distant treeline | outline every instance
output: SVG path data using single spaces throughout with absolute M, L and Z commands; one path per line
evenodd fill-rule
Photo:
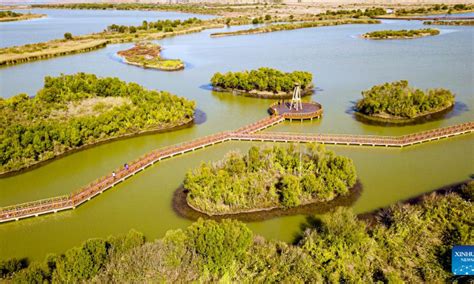
M 407 81 L 403 80 L 390 83 L 385 83 L 380 85 L 374 86 L 370 89 L 362 92 L 362 99 L 358 101 L 356 107 L 359 112 L 368 115 L 388 115 L 394 117 L 409 118 L 413 118 L 423 114 L 439 111 L 453 105 L 454 103 L 454 96 L 449 90 L 443 89 L 430 89 L 425 92 L 421 90 L 410 87 Z
M 356 171 L 351 159 L 336 155 L 332 152 L 327 150 L 321 145 L 311 144 L 299 151 L 295 145 L 288 147 L 276 146 L 265 148 L 252 147 L 246 155 L 231 153 L 223 160 L 213 164 L 203 163 L 199 168 L 189 171 L 186 175 L 184 182 L 184 188 L 189 191 L 187 198 L 188 203 L 194 208 L 211 215 L 217 213 L 231 213 L 249 210 L 259 210 L 277 207 L 284 207 L 289 208 L 313 202 L 324 202 L 349 193 L 349 189 L 356 184 Z
M 448 13 L 448 14 L 454 11 L 465 11 L 472 10 L 474 9 L 474 5 L 464 4 L 447 5 L 445 4 L 437 4 L 430 7 L 424 7 L 409 9 L 404 8 L 396 9 L 394 13 L 398 16 L 417 14 L 427 14 L 431 12 L 439 13 L 442 12 Z
M 215 73 L 211 79 L 212 86 L 225 89 L 234 89 L 246 91 L 257 90 L 257 91 L 284 92 L 291 92 L 294 88 L 296 82 L 300 85 L 302 89 L 305 89 L 312 86 L 312 75 L 310 72 L 298 71 L 287 73 L 271 68 L 263 67 L 255 70 L 239 72 Z
M 146 243 L 142 234 L 132 231 L 126 235 L 105 239 L 90 239 L 80 246 L 68 250 L 62 254 L 47 256 L 44 261 L 28 263 L 26 259 L 15 259 L 0 261 L 0 278 L 18 283 L 161 283 L 165 282 L 234 283 L 441 283 L 463 281 L 462 276 L 454 277 L 451 271 L 451 250 L 454 245 L 468 245 L 474 242 L 472 223 L 474 216 L 474 188 L 471 184 L 462 188 L 461 193 L 429 194 L 418 203 L 394 205 L 380 212 L 373 222 L 358 219 L 351 210 L 341 208 L 326 215 L 307 218 L 294 244 L 264 238 L 253 233 L 246 224 L 233 220 L 214 221 L 201 219 L 184 229 L 169 230 L 163 238 Z
M 325 13 L 317 14 L 321 16 L 327 15 L 325 16 L 346 15 L 356 18 L 363 17 L 372 17 L 384 15 L 387 13 L 385 8 L 376 7 L 378 8 L 373 7 L 375 8 L 368 8 L 364 10 L 359 9 L 347 10 L 327 10 Z
M 136 3 L 69 3 L 67 4 L 36 4 L 30 5 L 34 8 L 48 8 L 71 9 L 91 9 L 104 10 L 108 9 L 125 10 L 150 10 L 173 11 L 178 11 L 190 13 L 205 14 L 219 14 L 222 10 L 231 11 L 234 9 L 228 6 L 208 4 L 204 5 L 200 4 L 178 4 Z
M 146 31 L 150 31 L 157 30 L 155 31 L 173 32 L 174 28 L 181 27 L 188 27 L 192 25 L 203 23 L 200 19 L 194 17 L 183 21 L 179 20 L 159 20 L 155 22 L 151 22 L 143 21 L 141 25 L 135 26 L 115 25 L 117 24 L 109 25 L 107 28 L 108 31 L 122 33 L 134 33 L 141 30 Z
M 0 172 L 20 169 L 56 156 L 73 149 L 107 139 L 140 132 L 168 128 L 192 120 L 194 112 L 195 103 L 168 93 L 148 90 L 135 83 L 127 83 L 116 78 L 99 78 L 92 74 L 79 73 L 74 75 L 62 75 L 58 77 L 46 77 L 44 87 L 32 98 L 25 94 L 20 94 L 8 99 L 0 98 Z

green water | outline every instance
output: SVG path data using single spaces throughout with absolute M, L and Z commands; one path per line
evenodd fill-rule
M 266 109 L 271 101 L 213 93 L 206 87 L 212 74 L 217 71 L 238 70 L 269 66 L 289 71 L 298 69 L 311 71 L 320 90 L 311 98 L 322 103 L 325 113 L 321 121 L 284 123 L 265 131 L 280 131 L 398 135 L 474 120 L 472 109 L 474 105 L 474 75 L 473 29 L 468 27 L 443 27 L 441 36 L 403 41 L 368 41 L 357 38 L 358 34 L 379 29 L 418 28 L 421 24 L 414 22 L 388 22 L 381 25 L 360 25 L 318 28 L 251 36 L 210 39 L 209 35 L 212 31 L 166 39 L 158 42 L 164 46 L 164 56 L 183 59 L 187 64 L 185 71 L 169 73 L 143 69 L 123 64 L 116 58 L 115 53 L 131 44 L 112 45 L 94 52 L 9 67 L 0 69 L 0 93 L 5 98 L 21 92 L 33 94 L 41 87 L 44 76 L 81 71 L 95 73 L 101 76 L 116 76 L 127 81 L 133 81 L 150 88 L 166 90 L 196 100 L 199 109 L 206 114 L 204 121 L 192 127 L 174 132 L 144 136 L 114 142 L 73 154 L 21 175 L 0 179 L 0 206 L 68 193 L 121 165 L 153 149 L 221 131 L 236 128 L 266 116 Z M 161 237 L 168 230 L 187 226 L 192 222 L 182 218 L 172 210 L 172 194 L 181 183 L 186 171 L 204 161 L 221 159 L 230 149 L 244 151 L 253 144 L 246 142 L 228 142 L 159 163 L 75 210 L 0 225 L 0 259 L 16 256 L 38 259 L 51 252 L 61 252 L 92 237 L 105 237 L 112 234 L 124 233 L 133 228 L 145 233 L 149 239 Z M 445 140 L 402 149 L 332 146 L 328 148 L 354 159 L 363 188 L 362 195 L 352 207 L 359 213 L 382 207 L 467 178 L 474 172 L 473 134 Z M 365 125 L 354 120 L 349 110 L 362 91 L 375 84 L 407 78 L 413 85 L 423 88 L 444 87 L 455 91 L 459 103 L 451 116 L 446 119 L 425 124 L 399 127 L 385 127 Z M 292 241 L 305 221 L 305 216 L 290 216 L 248 224 L 253 231 L 268 238 Z

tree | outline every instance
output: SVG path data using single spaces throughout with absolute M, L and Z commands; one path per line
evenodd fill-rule
M 70 32 L 66 32 L 64 35 L 64 38 L 67 40 L 72 40 L 73 38 L 72 34 Z
M 82 247 L 69 250 L 63 255 L 56 260 L 56 269 L 53 275 L 53 280 L 61 282 L 76 282 L 88 279 L 97 273 L 102 266 L 104 265 L 107 258 L 107 254 L 106 241 L 99 239 L 90 239 L 84 243 Z
M 281 201 L 282 205 L 289 208 L 289 207 L 293 207 L 297 206 L 301 204 L 301 201 L 299 197 L 301 194 L 301 189 L 300 182 L 298 178 L 298 177 L 291 175 L 284 175 L 281 181 L 281 185 L 280 189 L 281 193 Z
M 225 219 L 221 223 L 211 220 L 200 219 L 185 231 L 189 237 L 193 248 L 206 260 L 208 269 L 213 273 L 218 273 L 223 271 L 236 261 L 241 259 L 247 251 L 252 242 L 253 234 L 246 225 L 235 220 Z

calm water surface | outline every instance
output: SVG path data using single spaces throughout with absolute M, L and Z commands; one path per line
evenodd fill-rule
M 224 130 L 232 129 L 265 117 L 270 100 L 247 98 L 212 92 L 207 87 L 213 72 L 248 69 L 269 66 L 288 71 L 295 70 L 312 71 L 318 91 L 311 99 L 321 102 L 326 110 L 321 121 L 298 123 L 284 123 L 268 131 L 283 131 L 399 135 L 474 120 L 472 109 L 474 105 L 474 57 L 473 46 L 474 30 L 470 27 L 440 27 L 442 35 L 414 40 L 375 41 L 359 39 L 359 35 L 367 31 L 423 27 L 419 22 L 387 21 L 380 25 L 358 25 L 317 28 L 257 35 L 211 39 L 208 31 L 158 41 L 165 49 L 163 55 L 170 58 L 182 58 L 187 64 L 185 71 L 167 73 L 125 65 L 115 55 L 117 51 L 127 48 L 132 44 L 111 45 L 106 48 L 89 53 L 63 57 L 0 69 L 0 94 L 7 98 L 23 91 L 32 95 L 41 87 L 44 76 L 83 71 L 105 76 L 114 76 L 155 89 L 166 90 L 196 101 L 199 109 L 206 113 L 206 121 L 190 128 L 169 133 L 138 137 L 103 145 L 68 156 L 33 171 L 9 178 L 0 179 L 0 206 L 42 198 L 70 192 L 121 165 L 153 149 Z M 192 222 L 180 217 L 172 210 L 171 199 L 174 191 L 181 183 L 186 171 L 204 161 L 221 159 L 224 154 L 231 150 L 246 151 L 252 144 L 245 142 L 229 142 L 162 162 L 86 204 L 72 211 L 0 225 L 0 258 L 27 256 L 40 259 L 48 252 L 60 252 L 89 238 L 124 233 L 133 228 L 143 232 L 151 239 L 163 236 L 167 230 L 187 226 Z M 465 179 L 474 172 L 473 134 L 404 149 L 332 146 L 328 148 L 353 159 L 364 188 L 361 197 L 353 206 L 354 212 L 366 212 L 431 190 L 438 187 Z M 446 119 L 425 124 L 400 127 L 369 126 L 354 120 L 350 111 L 354 101 L 360 98 L 360 92 L 375 84 L 407 78 L 412 85 L 422 88 L 445 87 L 455 92 L 459 103 L 454 113 Z M 255 232 L 269 238 L 291 241 L 299 231 L 306 216 L 292 216 L 248 224 Z
M 0 23 L 0 47 L 28 44 L 46 41 L 53 39 L 63 38 L 64 33 L 70 32 L 74 35 L 79 35 L 100 32 L 112 24 L 125 25 L 137 25 L 141 24 L 143 20 L 153 21 L 169 19 L 174 20 L 178 19 L 183 20 L 193 17 L 204 19 L 212 18 L 214 16 L 172 12 L 148 11 L 131 11 L 109 10 L 75 10 L 53 9 L 25 9 L 15 11 L 21 13 L 47 14 L 47 17 L 25 21 L 7 22 Z

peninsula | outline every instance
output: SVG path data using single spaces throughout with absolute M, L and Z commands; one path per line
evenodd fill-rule
M 20 13 L 7 10 L 5 11 L 0 11 L 0 22 L 5 22 L 18 21 L 27 20 L 45 17 L 47 15 L 41 14 L 37 14 L 29 13 L 23 14 L 25 13 Z

